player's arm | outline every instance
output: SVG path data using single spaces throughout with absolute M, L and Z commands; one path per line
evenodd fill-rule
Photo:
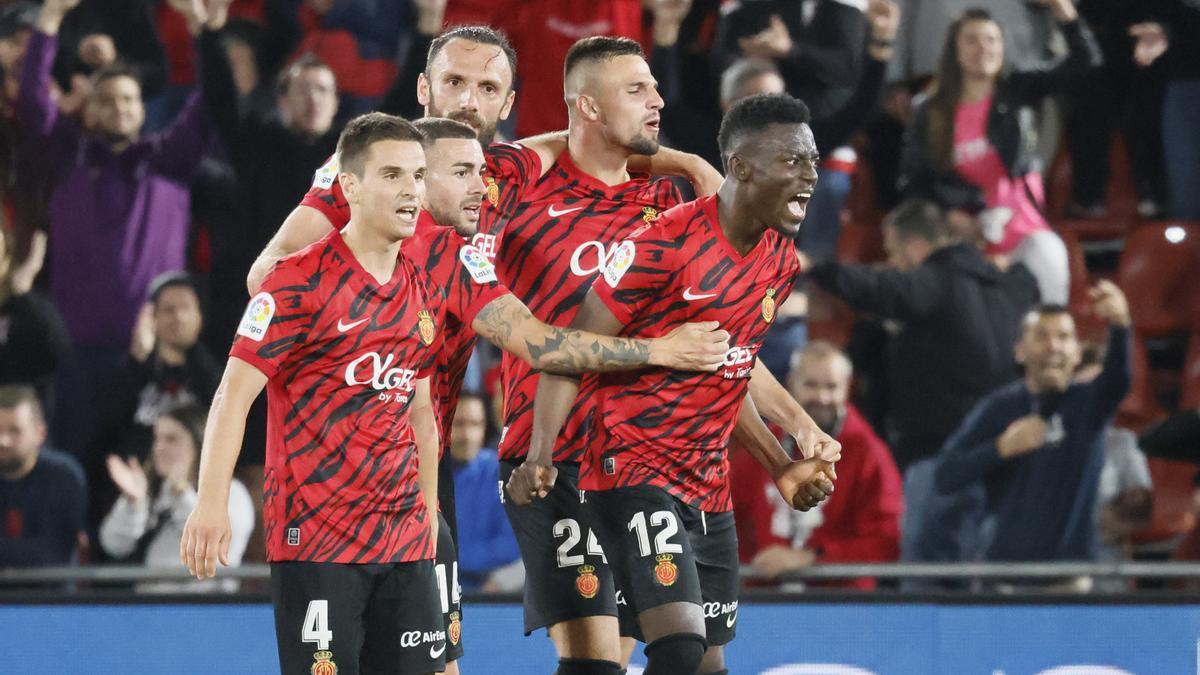
M 685 178 L 691 182 L 698 196 L 708 196 L 715 193 L 723 180 L 720 173 L 700 156 L 660 146 L 656 155 L 634 155 L 629 158 L 628 168 L 633 171 L 656 175 L 677 176 Z M 559 155 L 567 150 L 568 131 L 556 131 L 542 134 L 520 140 L 520 144 L 534 151 L 540 159 L 542 176 L 556 162 Z
M 832 480 L 837 480 L 833 465 L 816 457 L 792 461 L 763 421 L 751 397 L 747 395 L 743 400 L 733 437 L 771 476 L 784 500 L 798 510 L 807 511 L 823 501 L 833 490 Z
M 418 453 L 418 475 L 420 487 L 429 515 L 432 540 L 436 543 L 438 523 L 437 515 L 438 503 L 437 499 L 438 485 L 439 442 L 438 429 L 432 402 L 429 377 L 425 377 L 415 381 L 415 391 L 412 406 L 409 413 Z
M 213 399 L 206 425 L 200 459 L 197 502 L 186 522 L 180 544 L 180 558 L 191 574 L 200 579 L 215 577 L 217 560 L 227 567 L 231 533 L 228 511 L 230 484 L 243 440 L 246 420 L 251 405 L 266 385 L 268 377 L 250 364 L 235 357 L 231 357 Z
M 319 240 L 332 229 L 332 225 L 327 217 L 319 210 L 302 204 L 295 207 L 253 263 L 247 277 L 247 288 L 251 295 L 256 293 L 264 278 L 279 259 L 298 251 Z
M 551 490 L 558 474 L 552 463 L 554 444 L 569 414 L 579 390 L 579 379 L 574 376 L 545 372 L 540 375 L 534 403 L 534 413 L 531 443 L 526 459 L 511 475 L 507 487 L 510 497 L 519 505 L 526 505 L 535 498 L 544 498 Z M 611 337 L 620 331 L 623 326 L 592 288 L 588 293 L 580 309 L 569 327 Z
M 659 366 L 682 370 L 715 371 L 722 363 L 728 348 L 728 334 L 718 329 L 717 321 L 681 325 L 662 338 L 648 339 L 621 338 L 573 329 L 551 326 L 537 319 L 521 301 L 510 293 L 494 299 L 479 311 L 472 323 L 474 329 L 499 347 L 528 363 L 532 368 L 546 372 L 570 374 L 592 371 L 630 370 L 650 366 Z
M 748 397 L 764 418 L 782 427 L 786 433 L 794 437 L 803 458 L 817 457 L 830 462 L 839 461 L 841 448 L 840 443 L 821 430 L 803 408 L 759 359 L 752 368 Z

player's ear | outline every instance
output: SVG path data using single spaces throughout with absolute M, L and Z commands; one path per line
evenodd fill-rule
M 587 95 L 582 94 L 576 98 L 576 106 L 585 119 L 592 121 L 598 121 L 600 114 L 598 106 L 593 98 Z
M 425 73 L 423 72 L 418 74 L 417 91 L 417 101 L 423 106 L 428 106 L 430 101 L 430 83 Z
M 358 194 L 359 186 L 357 178 L 353 173 L 345 172 L 338 173 L 338 180 L 348 204 L 358 204 Z
M 505 103 L 500 112 L 499 119 L 503 120 L 507 120 L 511 111 L 513 105 L 515 101 L 515 90 L 511 90 L 506 99 Z
M 752 174 L 752 170 L 748 163 L 743 160 L 738 154 L 730 154 L 728 161 L 728 175 L 732 176 L 740 182 L 744 182 L 748 180 Z

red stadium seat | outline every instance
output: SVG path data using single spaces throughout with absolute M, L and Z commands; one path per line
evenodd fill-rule
M 1151 526 L 1133 536 L 1133 541 L 1139 552 L 1156 552 L 1171 553 L 1183 539 L 1196 528 L 1196 517 L 1193 510 L 1194 481 L 1198 468 L 1190 463 L 1153 458 L 1149 458 L 1148 462 L 1153 485 L 1154 501 Z
M 1142 335 L 1149 338 L 1163 337 L 1191 327 L 1200 297 L 1200 223 L 1157 222 L 1139 226 L 1128 238 L 1120 260 L 1117 281 L 1129 298 L 1135 326 Z
M 1090 301 L 1088 295 L 1088 290 L 1090 283 L 1090 277 L 1084 253 L 1078 237 L 1072 230 L 1059 228 L 1055 232 L 1062 238 L 1067 250 L 1070 275 L 1071 276 L 1069 302 L 1072 312 L 1077 318 L 1090 312 Z

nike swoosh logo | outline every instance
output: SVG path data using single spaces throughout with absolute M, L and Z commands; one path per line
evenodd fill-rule
M 684 299 L 690 301 L 705 299 L 715 297 L 717 293 L 703 294 L 698 294 L 692 293 L 692 289 L 688 287 L 683 294 Z
M 446 645 L 443 643 L 440 647 L 432 646 L 431 645 L 429 653 L 431 658 L 436 659 L 442 656 L 442 655 L 446 649 Z
M 344 333 L 368 321 L 369 321 L 368 317 L 348 324 L 343 322 L 340 318 L 337 325 L 337 331 Z
M 736 620 L 736 612 L 729 616 L 726 620 L 726 624 L 727 628 L 732 628 Z
M 548 215 L 553 218 L 555 218 L 577 211 L 581 210 L 585 207 L 577 207 L 568 209 L 558 210 L 553 205 L 548 208 Z

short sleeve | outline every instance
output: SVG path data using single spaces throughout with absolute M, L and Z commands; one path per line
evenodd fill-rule
M 656 225 L 625 239 L 607 253 L 607 262 L 600 276 L 592 286 L 592 290 L 622 324 L 627 324 L 644 309 L 659 298 L 677 266 L 672 259 L 677 247 L 667 240 L 664 230 Z
M 336 155 L 329 158 L 314 174 L 312 185 L 299 204 L 320 211 L 329 221 L 334 229 L 340 229 L 348 223 L 350 218 L 350 210 L 340 184 L 337 179 L 339 171 L 339 163 Z
M 536 151 L 518 143 L 494 142 L 487 147 L 487 167 L 488 199 L 494 202 L 503 197 L 506 203 L 510 202 L 515 204 L 521 201 L 526 187 L 531 186 L 540 176 L 542 172 L 541 161 Z M 494 189 L 498 194 L 492 194 Z
M 258 293 L 252 297 L 240 322 L 229 355 L 251 364 L 269 378 L 275 375 L 299 345 L 305 341 L 313 316 L 308 296 L 311 285 L 303 272 L 288 261 L 273 268 L 263 282 Z

